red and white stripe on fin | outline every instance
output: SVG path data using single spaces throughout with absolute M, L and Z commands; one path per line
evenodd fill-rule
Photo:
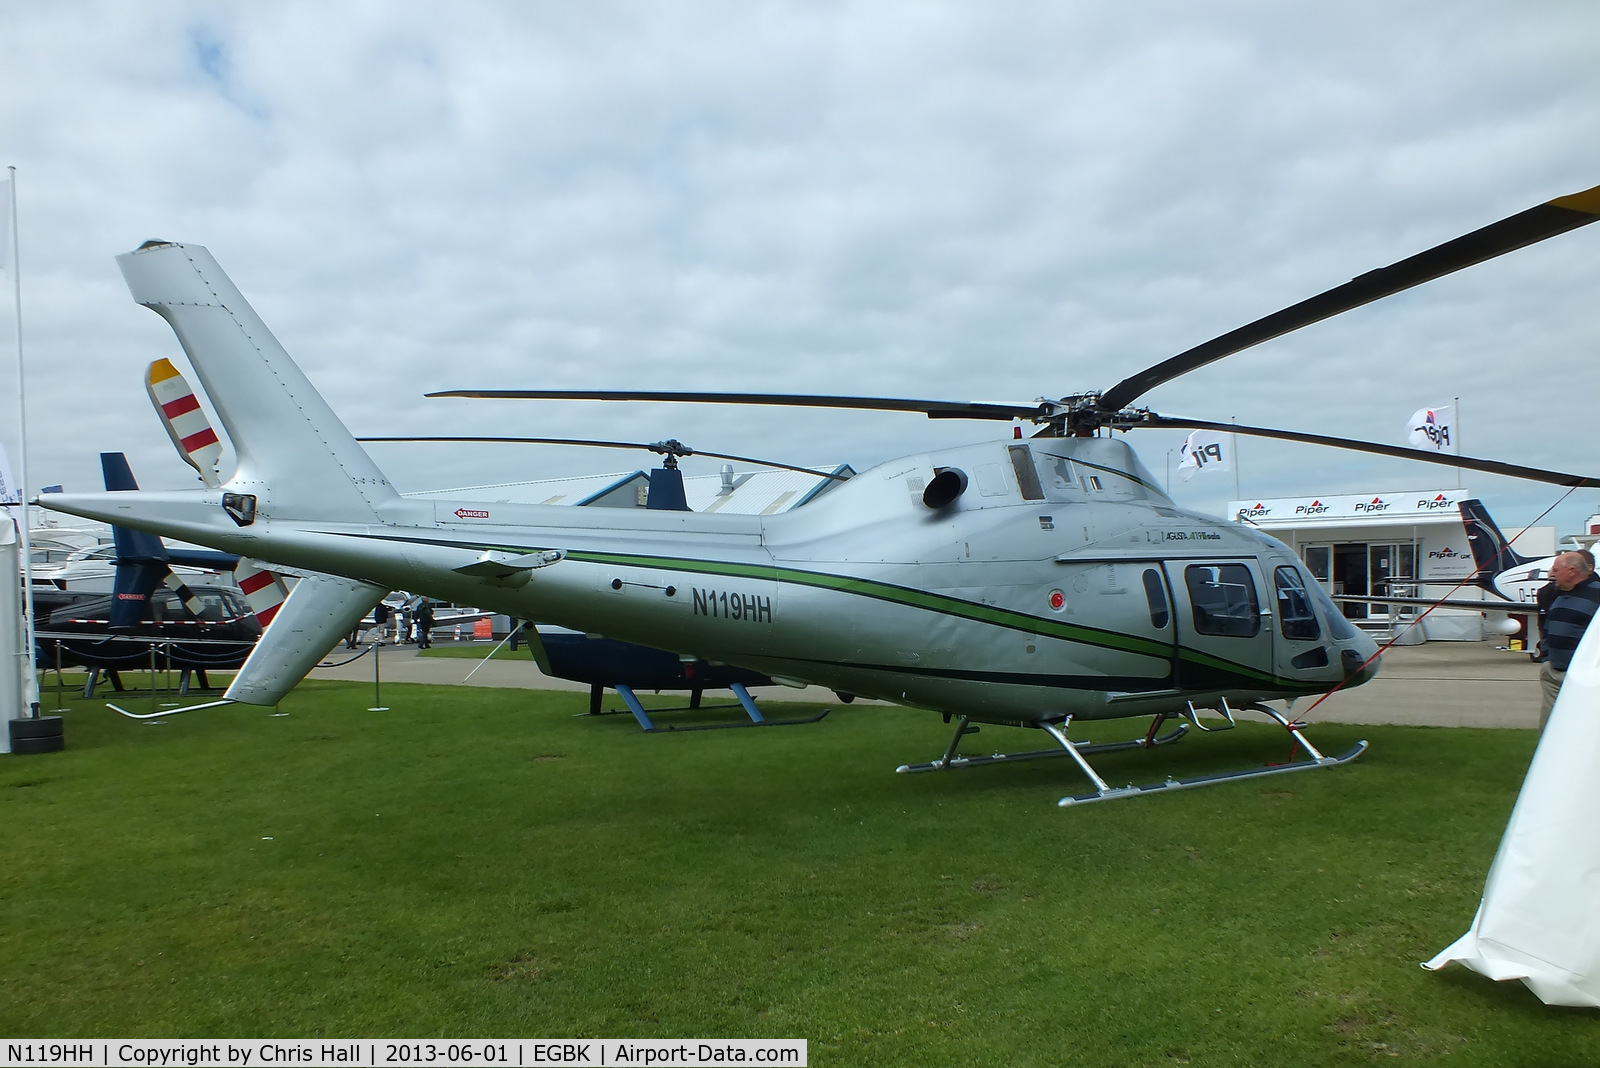
M 282 578 L 272 571 L 261 568 L 254 562 L 246 558 L 241 558 L 235 568 L 234 577 L 263 630 L 268 627 L 288 595 L 288 590 Z
M 150 364 L 146 378 L 147 392 L 181 457 L 199 472 L 203 482 L 210 487 L 220 486 L 221 480 L 217 469 L 222 451 L 221 445 L 194 392 L 170 360 L 163 358 Z

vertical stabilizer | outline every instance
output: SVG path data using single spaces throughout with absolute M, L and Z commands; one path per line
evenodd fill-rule
M 1509 542 L 1492 519 L 1480 500 L 1467 499 L 1459 502 L 1458 506 L 1476 567 L 1471 580 L 1475 584 L 1501 597 L 1505 596 L 1494 584 L 1495 577 L 1512 567 L 1533 562 L 1535 558 L 1522 556 L 1513 550 Z
M 204 606 L 198 597 L 171 569 L 169 555 L 162 540 L 155 535 L 112 524 L 111 530 L 116 557 L 112 603 L 109 615 L 109 628 L 114 631 L 132 629 L 146 617 L 151 596 L 158 585 L 164 585 L 175 593 L 191 614 L 197 618 Z M 104 487 L 109 491 L 136 491 L 138 487 L 124 453 L 101 453 Z
M 373 521 L 376 506 L 396 496 L 392 487 L 204 247 L 164 242 L 150 242 L 117 260 L 135 300 L 157 312 L 171 325 L 236 451 L 239 466 L 226 489 L 256 496 L 257 514 L 264 518 L 314 516 L 323 520 Z

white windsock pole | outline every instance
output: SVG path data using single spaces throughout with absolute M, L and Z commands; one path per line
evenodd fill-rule
M 0 753 L 11 753 L 11 720 L 22 718 L 22 662 L 19 655 L 0 655 Z M 0 650 L 17 650 L 20 643 L 19 591 L 13 582 L 0 582 Z M 10 525 L 0 521 L 0 574 L 18 573 L 17 538 Z
M 20 502 L 19 535 L 24 597 L 24 639 L 27 646 L 18 653 L 24 672 L 24 683 L 29 716 L 37 717 L 39 708 L 38 678 L 35 663 L 35 622 L 31 570 L 31 549 L 29 526 L 27 443 L 22 335 L 22 312 L 20 290 L 20 262 L 16 186 L 16 168 L 10 165 L 8 186 L 10 195 L 9 216 L 11 242 L 10 257 L 12 272 L 14 307 L 14 330 L 18 391 L 19 474 L 18 491 Z

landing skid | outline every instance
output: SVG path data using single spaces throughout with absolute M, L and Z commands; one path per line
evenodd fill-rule
M 931 762 L 901 765 L 896 770 L 900 773 L 917 773 L 1066 756 L 1071 758 L 1096 788 L 1093 793 L 1061 798 L 1057 804 L 1062 807 L 1180 789 L 1194 788 L 1228 781 L 1263 777 L 1350 763 L 1365 752 L 1369 744 L 1364 740 L 1339 757 L 1328 757 L 1319 752 L 1302 733 L 1303 723 L 1294 722 L 1267 705 L 1254 705 L 1254 709 L 1271 717 L 1290 734 L 1296 745 L 1304 750 L 1308 759 L 1183 779 L 1168 777 L 1165 781 L 1139 786 L 1111 787 L 1092 767 L 1085 757 L 1098 753 L 1162 746 L 1182 739 L 1191 728 L 1187 721 L 1163 735 L 1156 733 L 1169 714 L 1155 715 L 1144 738 L 1097 744 L 1067 739 L 1066 731 L 1073 717 L 1068 716 L 1060 724 L 1044 723 L 1037 725 L 1055 739 L 1059 748 L 1018 753 L 965 757 L 956 754 L 962 738 L 979 730 L 969 724 L 969 717 L 961 716 L 943 758 Z M 1181 716 L 1203 730 L 1197 710 L 1192 706 Z M 1223 714 L 1230 730 L 1234 724 L 1232 711 L 1224 705 Z
M 730 687 L 742 708 L 749 718 L 748 722 L 738 722 L 686 725 L 657 725 L 630 687 L 618 684 L 615 689 L 645 733 L 681 732 L 800 725 L 818 722 L 828 715 L 830 709 L 825 709 L 813 716 L 793 719 L 767 720 L 758 709 L 753 698 L 743 684 L 735 682 Z M 736 707 L 731 705 L 701 707 L 695 702 L 685 708 L 657 709 L 656 712 L 696 709 L 705 710 Z
M 896 768 L 897 773 L 910 774 L 1069 756 L 1068 746 L 1077 754 L 1090 754 L 1166 745 L 1182 739 L 1190 729 L 1188 723 L 1181 723 L 1174 729 L 1158 737 L 1096 744 L 1085 741 L 1066 743 L 1066 747 L 1005 754 L 999 753 L 975 756 L 959 756 L 953 752 L 963 735 L 977 733 L 978 728 L 968 726 L 967 717 L 961 717 L 956 734 L 944 757 L 931 762 L 902 765 Z
M 1325 767 L 1338 766 L 1352 761 L 1366 751 L 1368 744 L 1364 739 L 1340 757 L 1327 757 L 1320 753 L 1301 732 L 1304 723 L 1292 721 L 1269 706 L 1258 704 L 1253 707 L 1272 718 L 1289 733 L 1296 744 L 1306 752 L 1308 759 L 1185 779 L 1175 779 L 1169 776 L 1165 781 L 1141 786 L 1130 785 L 1112 789 L 1081 757 L 1076 761 L 1096 788 L 1094 793 L 1061 798 L 1057 804 L 1062 807 L 1099 801 L 1120 799 L 1153 793 L 1199 787 L 1234 780 L 1257 778 Z M 1062 732 L 1070 721 L 1069 717 L 1062 725 Z M 1064 733 L 1057 737 L 1064 741 Z
M 1280 765 L 1273 765 L 1184 779 L 1169 778 L 1163 782 L 1138 786 L 1099 789 L 1094 793 L 1061 798 L 1057 805 L 1063 807 L 1105 800 L 1112 800 L 1158 792 L 1199 787 L 1226 781 L 1262 777 L 1323 767 L 1331 767 L 1351 762 L 1366 751 L 1368 744 L 1364 739 L 1339 757 L 1322 757 Z

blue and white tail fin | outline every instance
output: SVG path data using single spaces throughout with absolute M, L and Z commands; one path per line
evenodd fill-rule
M 1459 502 L 1458 506 L 1476 567 L 1471 579 L 1473 583 L 1500 597 L 1506 596 L 1495 584 L 1495 577 L 1514 567 L 1534 562 L 1535 557 L 1525 557 L 1515 552 L 1480 500 L 1467 499 Z
M 150 242 L 117 259 L 134 299 L 160 314 L 173 328 L 236 452 L 238 468 L 223 489 L 256 496 L 256 514 L 261 517 L 290 516 L 360 522 L 376 519 L 376 508 L 398 496 L 390 484 L 204 247 L 166 242 Z

